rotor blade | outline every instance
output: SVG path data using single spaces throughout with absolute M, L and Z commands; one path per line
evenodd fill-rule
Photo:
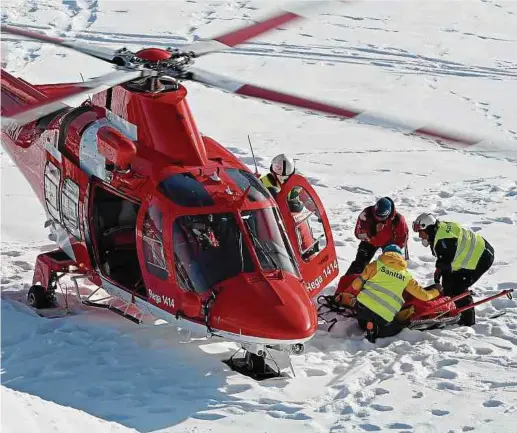
M 145 74 L 146 70 L 131 71 L 119 70 L 82 83 L 74 83 L 70 89 L 61 93 L 58 95 L 36 103 L 24 106 L 19 110 L 9 114 L 9 117 L 2 117 L 2 129 L 14 122 L 19 126 L 23 125 L 59 110 L 63 108 L 63 101 L 67 98 L 84 96 L 102 91 L 114 86 L 140 77 Z
M 102 47 L 88 44 L 83 44 L 56 37 L 52 37 L 45 34 L 7 25 L 1 25 L 1 33 L 6 33 L 24 37 L 36 41 L 66 47 L 98 59 L 114 63 L 113 60 L 116 56 L 116 51 Z
M 197 57 L 216 52 L 241 44 L 249 40 L 283 25 L 295 21 L 306 18 L 309 14 L 314 12 L 323 6 L 327 6 L 331 2 L 327 1 L 300 2 L 280 10 L 276 13 L 251 25 L 243 27 L 207 40 L 198 41 L 186 46 L 181 47 L 182 51 L 193 52 Z M 340 3 L 353 3 L 353 0 L 339 0 Z
M 207 85 L 229 91 L 238 95 L 266 100 L 277 103 L 305 109 L 310 111 L 328 114 L 348 119 L 353 119 L 361 123 L 396 130 L 410 135 L 421 136 L 435 140 L 445 140 L 460 146 L 470 146 L 481 142 L 484 138 L 467 135 L 459 132 L 436 127 L 413 125 L 405 121 L 377 114 L 371 114 L 363 110 L 352 107 L 336 106 L 302 97 L 248 84 L 196 68 L 191 68 L 188 78 Z

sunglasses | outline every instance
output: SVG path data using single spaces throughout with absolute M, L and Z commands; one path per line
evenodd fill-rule
M 389 214 L 385 216 L 381 216 L 374 214 L 375 219 L 378 221 L 386 221 L 388 219 L 389 215 Z

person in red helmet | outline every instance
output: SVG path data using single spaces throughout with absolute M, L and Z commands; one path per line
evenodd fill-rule
M 355 260 L 351 264 L 345 275 L 362 273 L 367 264 L 371 261 L 377 250 L 391 244 L 398 245 L 401 249 L 405 249 L 407 245 L 408 235 L 409 230 L 405 218 L 400 213 L 396 211 L 393 200 L 389 197 L 383 197 L 377 201 L 375 205 L 365 208 L 361 213 L 358 218 L 355 229 L 355 237 L 360 240 Z

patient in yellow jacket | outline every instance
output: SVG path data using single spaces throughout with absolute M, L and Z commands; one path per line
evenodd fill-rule
M 340 295 L 340 302 L 356 308 L 358 322 L 361 328 L 367 331 L 367 338 L 373 343 L 377 337 L 386 337 L 396 335 L 408 324 L 408 320 L 412 312 L 410 309 L 402 309 L 405 302 L 404 294 L 407 293 L 422 301 L 431 301 L 440 295 L 441 286 L 437 285 L 432 290 L 427 290 L 420 286 L 407 269 L 407 263 L 403 256 L 403 252 L 398 245 L 389 245 L 384 248 L 380 258 L 366 266 L 362 274 L 353 281 L 351 290 Z

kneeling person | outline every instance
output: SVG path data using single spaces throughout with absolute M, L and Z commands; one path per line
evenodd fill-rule
M 404 296 L 405 292 L 422 301 L 430 301 L 441 295 L 438 288 L 426 290 L 420 286 L 407 269 L 407 263 L 403 256 L 403 250 L 398 246 L 393 244 L 385 247 L 381 256 L 375 261 L 367 265 L 362 274 L 352 282 L 352 286 L 356 296 L 355 301 L 358 322 L 361 328 L 367 331 L 367 339 L 373 343 L 377 337 L 388 337 L 398 334 L 407 324 L 407 320 L 399 319 L 398 314 L 401 310 L 405 302 Z

